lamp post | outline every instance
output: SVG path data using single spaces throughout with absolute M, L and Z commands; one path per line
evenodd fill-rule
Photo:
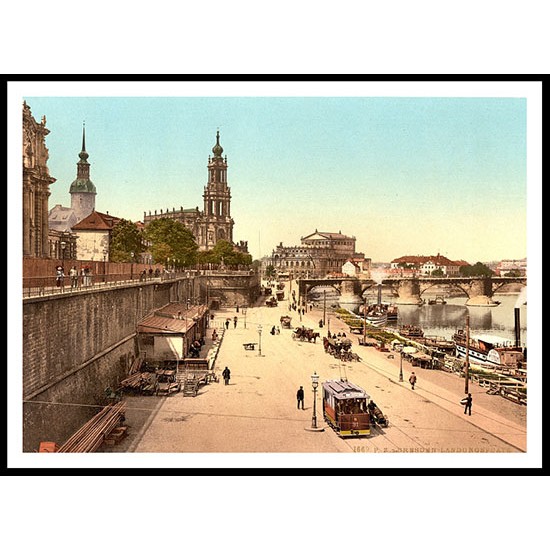
M 261 344 L 262 326 L 260 325 L 258 326 L 259 344 L 259 351 L 258 355 L 260 356 L 262 355 L 261 350 Z
M 316 395 L 318 386 L 319 376 L 315 372 L 313 373 L 315 374 L 311 375 L 312 382 L 312 386 L 314 394 L 313 403 L 312 428 L 317 429 L 316 405 Z
M 363 305 L 363 345 L 366 345 L 366 324 L 367 304 L 367 299 L 365 296 L 365 301 Z
M 403 371 L 402 367 L 403 357 L 403 351 L 400 351 L 400 365 L 399 378 L 399 382 L 403 382 Z
M 131 257 L 131 280 L 133 280 L 133 265 L 135 253 L 133 252 L 130 253 Z
M 61 241 L 60 243 L 61 249 L 62 263 L 62 267 L 64 273 L 64 267 L 65 251 L 67 244 L 65 241 Z
M 318 427 L 317 423 L 316 408 L 316 396 L 317 390 L 319 383 L 319 375 L 315 372 L 311 375 L 313 394 L 314 394 L 313 399 L 313 410 L 311 426 L 312 427 L 304 428 L 308 431 L 322 432 L 325 429 L 322 427 Z
M 470 342 L 469 319 L 469 313 L 466 316 L 466 343 L 465 366 L 465 394 L 468 394 L 469 390 L 469 354 Z
M 326 322 L 326 290 L 323 290 L 323 327 L 325 326 Z
M 245 306 L 246 307 L 242 307 L 242 311 L 244 316 L 244 326 L 245 330 L 247 328 L 246 325 L 246 319 L 247 307 Z
M 104 266 L 103 272 L 104 270 L 103 276 L 104 282 L 106 285 L 107 275 L 107 260 L 108 252 L 109 252 L 107 248 L 104 248 L 103 251 L 103 268 Z

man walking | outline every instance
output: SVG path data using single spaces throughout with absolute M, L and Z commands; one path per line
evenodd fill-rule
M 230 369 L 226 366 L 222 373 L 222 378 L 223 376 L 225 385 L 227 385 L 229 384 L 230 376 Z
M 304 393 L 303 386 L 300 386 L 298 390 L 297 391 L 297 408 L 300 409 L 300 403 L 301 405 L 302 410 L 306 410 L 304 408 Z
M 416 389 L 415 388 L 414 386 L 415 386 L 417 379 L 416 375 L 415 375 L 414 371 L 413 371 L 410 376 L 409 381 L 411 385 L 412 390 Z
M 471 393 L 468 393 L 468 395 L 465 399 L 465 407 L 464 414 L 466 414 L 468 412 L 469 415 L 471 415 L 472 403 L 472 397 Z

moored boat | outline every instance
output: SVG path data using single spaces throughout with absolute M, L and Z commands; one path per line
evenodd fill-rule
M 423 337 L 424 333 L 422 329 L 415 325 L 408 324 L 400 326 L 399 333 L 402 336 L 410 338 Z
M 475 337 L 470 337 L 469 342 L 467 342 L 466 332 L 459 328 L 455 333 L 452 338 L 455 343 L 455 352 L 457 357 L 465 359 L 467 354 L 469 362 L 488 367 L 499 368 L 520 368 L 524 365 L 525 357 L 523 348 L 515 345 L 511 340 L 507 340 L 493 335 L 479 335 Z

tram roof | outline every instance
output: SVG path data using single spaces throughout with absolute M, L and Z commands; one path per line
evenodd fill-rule
M 350 382 L 342 380 L 338 381 L 334 380 L 329 380 L 324 382 L 323 383 L 323 387 L 333 393 L 336 398 L 364 398 L 369 399 L 370 397 L 362 388 Z

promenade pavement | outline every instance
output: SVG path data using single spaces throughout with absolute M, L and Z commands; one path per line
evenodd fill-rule
M 166 397 L 128 397 L 127 423 L 130 428 L 127 440 L 105 452 L 168 453 L 511 453 L 526 452 L 526 407 L 486 393 L 486 389 L 470 382 L 470 389 L 473 396 L 472 416 L 465 415 L 460 400 L 464 395 L 464 379 L 442 371 L 412 367 L 406 360 L 402 362 L 404 382 L 399 382 L 400 356 L 396 353 L 393 359 L 371 347 L 359 346 L 357 335 L 352 335 L 353 349 L 361 358 L 360 362 L 341 363 L 323 350 L 322 339 L 330 325 L 331 332 L 347 331 L 348 327 L 331 312 L 325 313 L 330 322 L 322 329 L 317 328 L 324 311 L 315 308 L 305 314 L 303 319 L 294 311 L 289 311 L 286 298 L 273 308 L 267 308 L 263 297 L 255 307 L 249 307 L 245 316 L 233 308 L 217 311 L 207 335 L 207 346 L 211 345 L 210 335 L 213 327 L 219 332 L 227 318 L 238 316 L 237 326 L 224 331 L 215 367 L 221 382 L 203 385 L 196 397 L 183 397 L 182 392 Z M 370 437 L 342 439 L 323 421 L 320 388 L 316 403 L 317 426 L 325 428 L 322 432 L 307 431 L 312 424 L 313 402 L 311 376 L 315 371 L 320 377 L 320 382 L 343 377 L 365 389 L 389 419 L 389 427 L 373 429 Z M 292 328 L 303 325 L 317 330 L 321 336 L 315 344 L 292 339 L 292 330 L 280 327 L 280 316 L 287 314 L 292 317 Z M 296 409 L 296 391 L 301 384 L 305 391 L 305 411 Z M 226 386 L 220 376 L 225 365 L 231 369 L 230 383 Z M 415 389 L 411 389 L 408 378 L 413 369 L 419 378 Z M 255 350 L 244 350 L 243 343 L 257 343 Z M 271 326 L 279 326 L 280 334 L 270 335 Z

